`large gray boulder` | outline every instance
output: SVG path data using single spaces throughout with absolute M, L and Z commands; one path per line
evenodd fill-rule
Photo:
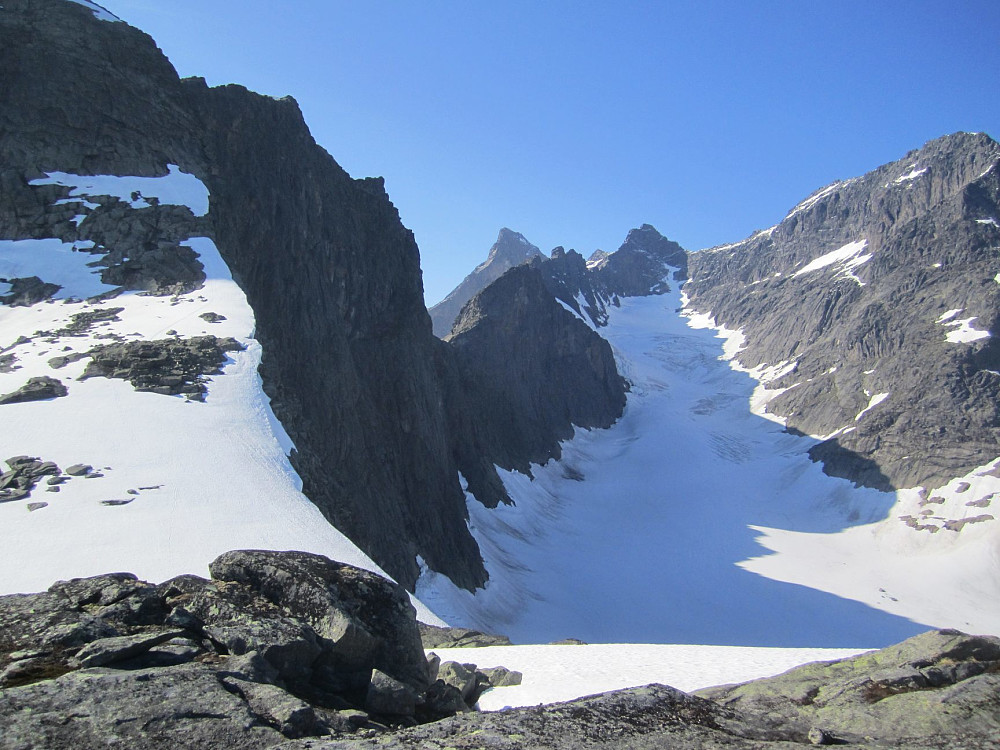
M 210 565 L 213 581 L 187 574 L 155 586 L 124 572 L 55 583 L 44 593 L 0 596 L 0 748 L 94 746 L 119 741 L 134 747 L 263 747 L 289 738 L 335 734 L 369 725 L 368 713 L 384 714 L 383 720 L 413 723 L 426 699 L 429 676 L 412 605 L 403 587 L 374 574 L 317 555 L 299 552 L 241 551 L 224 554 Z
M 301 552 L 233 551 L 222 555 L 211 564 L 210 570 L 214 579 L 242 584 L 263 597 L 297 620 L 308 624 L 319 639 L 325 657 L 333 667 L 365 670 L 378 669 L 421 693 L 427 686 L 427 666 L 413 607 L 405 590 L 400 586 L 370 572 L 314 554 Z
M 927 632 L 882 650 L 839 661 L 808 664 L 773 678 L 738 685 L 712 688 L 696 693 L 751 717 L 762 726 L 803 739 L 814 729 L 828 737 L 852 742 L 875 741 L 905 746 L 932 738 L 1000 738 L 1000 638 L 966 635 L 952 629 Z

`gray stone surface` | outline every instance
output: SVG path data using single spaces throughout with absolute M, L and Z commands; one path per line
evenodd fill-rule
M 46 400 L 67 396 L 68 391 L 66 387 L 60 380 L 46 376 L 37 376 L 29 379 L 27 383 L 15 391 L 7 394 L 0 394 L 0 405 Z
M 1000 638 L 967 636 L 956 631 L 941 630 L 925 633 L 883 650 L 836 662 L 820 662 L 796 668 L 782 675 L 737 686 L 713 688 L 696 693 L 749 716 L 764 726 L 802 739 L 815 727 L 836 738 L 856 743 L 873 741 L 905 747 L 932 739 L 943 742 L 948 738 L 982 741 L 1000 738 Z
M 221 373 L 229 352 L 243 350 L 243 345 L 231 338 L 220 339 L 214 336 L 199 336 L 188 339 L 169 339 L 134 341 L 112 344 L 92 349 L 88 354 L 92 359 L 80 378 L 103 377 L 126 379 L 138 390 L 169 395 L 183 395 L 192 400 L 204 400 L 207 390 L 205 383 L 206 376 Z
M 425 649 L 442 648 L 473 647 L 509 645 L 512 644 L 507 636 L 484 633 L 466 628 L 454 627 L 441 627 L 418 622 L 422 643 Z
M 718 323 L 744 332 L 747 346 L 737 357 L 745 367 L 797 361 L 795 370 L 767 386 L 772 389 L 795 386 L 770 402 L 769 411 L 787 417 L 790 428 L 818 436 L 852 427 L 811 450 L 828 473 L 881 489 L 918 486 L 936 487 L 996 458 L 1000 432 L 995 405 L 1000 395 L 1000 347 L 996 336 L 965 344 L 946 341 L 950 329 L 938 322 L 946 311 L 960 309 L 956 319 L 975 317 L 974 328 L 996 332 L 1000 315 L 1000 286 L 994 280 L 1000 228 L 977 220 L 996 217 L 1000 208 L 1000 146 L 984 134 L 958 134 L 934 140 L 899 160 L 820 192 L 772 229 L 731 246 L 690 255 L 691 280 L 685 288 L 695 310 L 712 313 Z M 837 264 L 799 274 L 812 260 L 863 239 L 870 259 L 850 271 Z M 889 393 L 888 399 L 857 420 L 874 394 Z M 927 171 L 909 179 L 901 179 L 921 168 Z
M 511 268 L 542 257 L 541 251 L 519 233 L 506 228 L 502 228 L 485 261 L 478 266 L 451 292 L 441 301 L 428 309 L 433 323 L 433 333 L 442 339 L 450 333 L 463 307 L 468 301 Z
M 322 641 L 324 650 L 336 667 L 359 667 L 368 671 L 375 667 L 419 692 L 427 688 L 427 665 L 416 622 L 415 612 L 404 589 L 375 574 L 313 554 L 300 552 L 234 551 L 221 556 L 209 566 L 214 579 L 238 583 L 248 587 L 296 618 L 308 623 Z
M 239 551 L 224 555 L 212 566 L 216 580 L 184 575 L 154 587 L 125 572 L 59 582 L 43 593 L 0 597 L 0 748 L 128 746 L 153 749 L 182 747 L 419 748 L 789 748 L 816 741 L 875 748 L 990 748 L 1000 730 L 1000 639 L 943 631 L 929 632 L 892 647 L 842 661 L 806 665 L 774 678 L 702 691 L 697 697 L 663 686 L 648 686 L 554 705 L 483 714 L 469 710 L 485 688 L 516 682 L 516 674 L 499 667 L 481 671 L 472 664 L 445 663 L 431 685 L 410 606 L 398 586 L 365 572 L 304 553 Z M 370 651 L 366 665 L 344 663 L 332 633 L 338 612 L 349 614 L 356 627 L 400 642 Z M 353 681 L 362 670 L 366 676 L 361 690 Z M 421 674 L 411 674 L 419 654 Z
M 371 573 L 307 553 L 238 551 L 221 556 L 211 565 L 215 581 L 187 575 L 154 586 L 124 572 L 58 582 L 44 593 L 0 597 L 0 747 L 92 747 L 120 741 L 131 747 L 260 747 L 297 737 L 338 734 L 377 725 L 368 714 L 383 722 L 413 723 L 417 718 L 441 718 L 426 711 L 429 677 L 412 607 L 403 588 Z

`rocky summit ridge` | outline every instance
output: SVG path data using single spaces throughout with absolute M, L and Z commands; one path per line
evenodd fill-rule
M 822 440 L 812 451 L 829 473 L 880 489 L 922 486 L 931 490 L 977 469 L 988 470 L 1000 452 L 998 328 L 1000 305 L 998 250 L 1000 246 L 1000 145 L 984 134 L 960 133 L 939 138 L 865 175 L 831 184 L 807 197 L 777 225 L 734 244 L 689 255 L 688 309 L 712 316 L 716 324 L 743 333 L 743 344 L 735 359 L 767 388 L 766 410 L 791 428 Z
M 521 234 L 506 228 L 501 228 L 496 241 L 490 249 L 486 260 L 481 263 L 451 292 L 440 302 L 427 309 L 432 319 L 434 334 L 442 339 L 449 334 L 463 306 L 476 294 L 498 278 L 511 268 L 541 257 L 542 253 Z

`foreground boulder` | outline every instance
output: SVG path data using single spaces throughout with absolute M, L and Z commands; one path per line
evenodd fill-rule
M 213 581 L 187 574 L 155 586 L 125 572 L 59 582 L 43 593 L 0 597 L 0 747 L 92 747 L 120 740 L 132 747 L 264 747 L 293 737 L 334 735 L 389 723 L 414 723 L 432 680 L 409 597 L 402 587 L 377 575 L 306 552 L 235 551 L 222 555 L 210 565 Z M 384 687 L 395 684 L 406 700 L 387 701 Z M 440 701 L 434 701 L 434 718 L 441 718 Z
M 0 597 L 0 748 L 122 747 L 156 749 L 281 747 L 287 750 L 354 748 L 704 748 L 792 748 L 812 743 L 877 748 L 995 748 L 1000 731 L 1000 638 L 969 636 L 951 630 L 926 633 L 889 648 L 845 660 L 805 665 L 773 678 L 689 694 L 657 684 L 555 704 L 486 714 L 472 710 L 483 690 L 518 683 L 520 675 L 500 668 L 488 670 L 424 655 L 414 611 L 403 588 L 379 576 L 311 553 L 237 550 L 223 555 L 211 564 L 212 581 L 188 574 L 155 586 L 124 572 L 58 582 L 43 593 Z

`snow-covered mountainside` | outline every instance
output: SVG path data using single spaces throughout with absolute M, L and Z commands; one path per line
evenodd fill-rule
M 883 489 L 927 487 L 924 507 L 913 509 L 914 522 L 937 527 L 960 516 L 935 512 L 937 489 L 978 470 L 986 471 L 1000 454 L 1000 375 L 1000 350 L 993 335 L 1000 320 L 1000 226 L 1000 145 L 984 134 L 959 133 L 936 140 L 868 174 L 829 185 L 798 204 L 780 224 L 736 244 L 691 254 L 691 281 L 686 288 L 691 308 L 742 336 L 737 362 L 751 370 L 768 391 L 759 406 L 794 429 L 824 439 L 813 455 L 823 460 L 828 472 Z
M 485 511 L 468 492 L 471 523 L 492 580 L 473 596 L 427 571 L 417 589 L 449 621 L 500 630 L 525 643 L 572 636 L 589 640 L 825 645 L 883 644 L 931 625 L 983 632 L 1000 632 L 997 527 L 990 507 L 1000 491 L 991 325 L 998 308 L 995 168 L 999 148 L 987 137 L 958 135 L 848 184 L 867 184 L 870 192 L 841 200 L 836 185 L 802 202 L 780 226 L 736 245 L 688 255 L 692 282 L 665 292 L 680 270 L 663 269 L 663 289 L 598 306 L 571 297 L 613 347 L 620 371 L 632 385 L 623 417 L 610 430 L 580 431 L 562 446 L 561 458 L 502 476 L 515 506 Z M 833 437 L 848 441 L 859 432 L 877 449 L 847 459 L 829 449 Z M 871 481 L 873 474 L 930 478 L 907 486 Z M 795 425 L 823 425 L 834 414 L 837 422 L 809 435 Z M 948 387 L 927 388 L 940 376 Z M 614 256 L 589 264 L 597 270 Z
M 2 444 L 7 463 L 0 490 L 0 523 L 4 530 L 4 565 L 0 567 L 0 592 L 24 592 L 43 589 L 60 577 L 95 574 L 110 570 L 134 570 L 154 581 L 184 573 L 206 571 L 209 562 L 224 551 L 239 548 L 298 549 L 320 553 L 381 573 L 380 568 L 332 526 L 301 493 L 301 481 L 287 459 L 293 445 L 273 414 L 257 373 L 262 348 L 253 336 L 255 316 L 210 237 L 190 236 L 179 241 L 195 255 L 205 281 L 167 294 L 121 290 L 101 278 L 110 263 L 127 264 L 129 259 L 121 249 L 95 247 L 93 241 L 63 242 L 57 239 L 0 240 L 0 274 L 8 291 L 26 278 L 57 286 L 44 302 L 15 301 L 0 309 Z M 85 227 L 94 212 L 116 209 L 142 213 L 146 220 L 169 220 L 159 213 L 186 214 L 193 232 L 208 210 L 210 194 L 201 181 L 172 165 L 164 177 L 80 176 L 58 172 L 31 181 L 64 194 L 52 207 L 65 206 L 77 227 Z M 49 384 L 35 393 L 24 387 L 31 382 Z
M 463 306 L 478 293 L 511 268 L 541 257 L 541 252 L 522 235 L 507 228 L 502 228 L 485 261 L 478 266 L 444 299 L 428 309 L 433 323 L 434 334 L 442 339 L 449 334 Z
M 8 0 L 0 13 L 0 62 L 5 71 L 0 92 L 0 240 L 4 241 L 0 310 L 5 339 L 0 344 L 0 409 L 10 414 L 56 413 L 82 393 L 137 387 L 143 400 L 173 418 L 169 431 L 152 417 L 98 416 L 97 396 L 85 431 L 62 437 L 64 447 L 82 439 L 88 448 L 106 456 L 121 439 L 118 423 L 126 418 L 137 445 L 156 439 L 160 480 L 130 475 L 127 486 L 107 485 L 111 506 L 131 517 L 154 485 L 185 487 L 184 501 L 207 512 L 214 486 L 230 486 L 252 506 L 268 503 L 269 486 L 234 460 L 216 464 L 211 483 L 179 457 L 226 452 L 198 430 L 224 433 L 220 391 L 228 373 L 243 372 L 264 390 L 232 397 L 243 404 L 269 404 L 275 416 L 266 420 L 279 436 L 289 492 L 314 504 L 312 533 L 326 540 L 333 526 L 400 583 L 412 588 L 424 564 L 470 591 L 487 581 L 479 550 L 470 532 L 460 476 L 491 490 L 494 504 L 509 500 L 494 466 L 512 469 L 553 454 L 576 423 L 604 427 L 619 416 L 623 387 L 606 343 L 552 300 L 536 299 L 553 326 L 539 328 L 534 346 L 553 355 L 544 369 L 546 384 L 519 379 L 526 405 L 566 375 L 611 386 L 566 410 L 500 412 L 493 408 L 495 379 L 516 380 L 503 360 L 495 378 L 480 378 L 475 365 L 483 345 L 508 351 L 520 343 L 520 332 L 498 308 L 467 329 L 462 351 L 434 337 L 423 299 L 418 249 L 378 178 L 352 179 L 312 138 L 294 99 L 263 97 L 236 85 L 211 88 L 202 79 L 180 79 L 152 39 L 89 2 Z M 47 456 L 29 440 L 28 427 L 0 433 L 0 459 L 16 458 L 2 488 L 13 509 L 48 501 L 30 514 L 39 540 L 56 515 L 55 490 L 39 501 L 37 475 L 79 463 L 122 468 L 111 458 Z M 267 527 L 270 519 L 219 507 L 209 523 L 164 545 L 193 550 L 192 573 L 224 545 L 249 545 L 216 533 L 215 525 Z M 243 297 L 240 311 L 222 309 L 206 291 L 217 278 L 233 279 Z M 82 570 L 67 562 L 86 558 L 87 539 L 62 546 L 63 576 L 80 575 L 112 564 L 94 559 Z M 159 541 L 145 545 L 148 564 L 119 565 L 155 579 Z M 171 311 L 199 308 L 189 323 L 158 325 Z M 121 543 L 139 553 L 147 530 L 139 524 Z M 12 576 L 26 575 L 31 558 L 5 560 Z M 281 532 L 268 530 L 257 545 L 288 544 Z M 173 412 L 177 395 L 205 400 Z M 60 430 L 31 416 L 50 441 Z M 55 569 L 39 565 L 34 589 Z M 210 431 L 198 415 L 219 414 Z M 523 257 L 531 247 L 509 232 Z M 197 538 L 216 540 L 204 549 Z

